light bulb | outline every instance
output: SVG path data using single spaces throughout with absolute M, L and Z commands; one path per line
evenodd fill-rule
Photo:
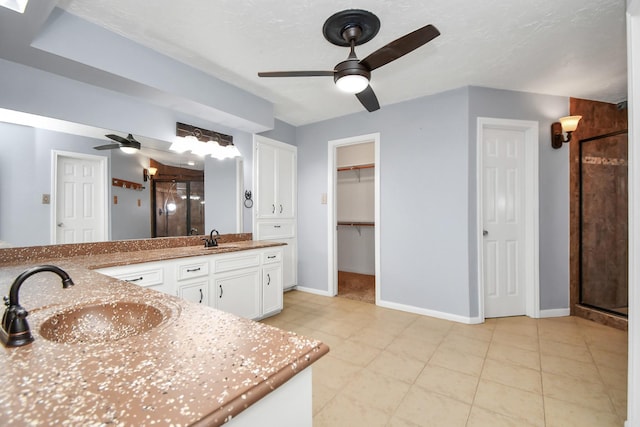
M 120 149 L 123 152 L 127 154 L 133 154 L 137 152 L 135 151 L 139 151 L 136 148 L 124 146 L 121 146 Z
M 347 75 L 340 78 L 335 82 L 336 86 L 342 91 L 349 93 L 357 93 L 361 92 L 366 89 L 369 84 L 368 79 L 364 76 L 357 74 Z

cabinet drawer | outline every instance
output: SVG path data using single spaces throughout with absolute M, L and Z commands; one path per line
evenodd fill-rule
M 209 272 L 209 261 L 201 261 L 194 263 L 181 263 L 177 265 L 177 280 L 180 281 L 198 277 L 208 276 Z
M 282 260 L 282 253 L 281 249 L 276 251 L 267 251 L 263 253 L 262 262 L 263 264 L 267 264 L 279 262 Z
M 153 269 L 149 269 L 130 272 L 119 274 L 108 274 L 118 279 L 133 283 L 144 287 L 162 284 L 163 282 L 163 268 L 155 268 Z
M 281 238 L 294 237 L 295 233 L 295 226 L 293 222 L 288 222 L 284 221 L 282 222 L 259 222 L 257 226 L 258 230 L 258 235 L 260 240 L 274 239 Z
M 227 257 L 213 258 L 213 268 L 215 273 L 245 268 L 254 267 L 260 265 L 260 253 L 248 253 L 250 254 L 235 255 Z

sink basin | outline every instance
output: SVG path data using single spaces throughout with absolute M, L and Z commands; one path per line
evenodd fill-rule
M 120 302 L 82 306 L 56 313 L 47 319 L 40 327 L 40 335 L 48 340 L 61 343 L 76 343 L 109 342 L 141 334 L 152 329 L 160 324 L 164 319 L 162 311 L 154 306 L 142 303 L 118 301 Z

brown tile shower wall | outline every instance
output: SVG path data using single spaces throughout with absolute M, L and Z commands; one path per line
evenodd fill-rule
M 625 308 L 628 304 L 628 243 L 627 134 L 622 134 L 586 142 L 582 142 L 582 265 L 581 302 L 602 308 L 615 309 Z
M 579 140 L 627 129 L 627 109 L 619 110 L 615 104 L 581 99 L 570 98 L 570 115 L 581 115 L 582 119 L 577 129 L 573 134 L 570 149 L 569 159 L 570 163 L 570 306 L 571 314 L 581 316 L 626 329 L 626 323 L 622 324 L 614 319 L 587 312 L 579 306 L 579 277 L 580 261 L 579 257 L 580 245 L 579 239 L 580 235 L 580 181 L 579 168 L 580 164 L 579 145 Z

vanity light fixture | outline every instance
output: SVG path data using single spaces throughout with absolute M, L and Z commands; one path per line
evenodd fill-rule
M 578 115 L 574 116 L 569 116 L 561 117 L 558 122 L 552 123 L 551 127 L 552 139 L 551 144 L 554 149 L 558 149 L 562 147 L 562 144 L 570 141 L 572 133 L 577 129 L 578 124 L 582 117 L 583 116 Z M 563 133 L 566 133 L 566 139 L 563 134 Z
M 198 128 L 191 125 L 176 122 L 176 138 L 170 148 L 170 150 L 182 153 L 188 151 L 201 156 L 209 155 L 214 158 L 222 160 L 222 159 L 231 158 L 242 156 L 237 148 L 233 143 L 233 137 L 229 135 L 219 133 L 214 131 Z
M 145 182 L 149 180 L 152 180 L 153 178 L 156 174 L 158 169 L 154 167 L 149 167 L 148 169 L 144 168 L 143 171 L 143 179 Z

